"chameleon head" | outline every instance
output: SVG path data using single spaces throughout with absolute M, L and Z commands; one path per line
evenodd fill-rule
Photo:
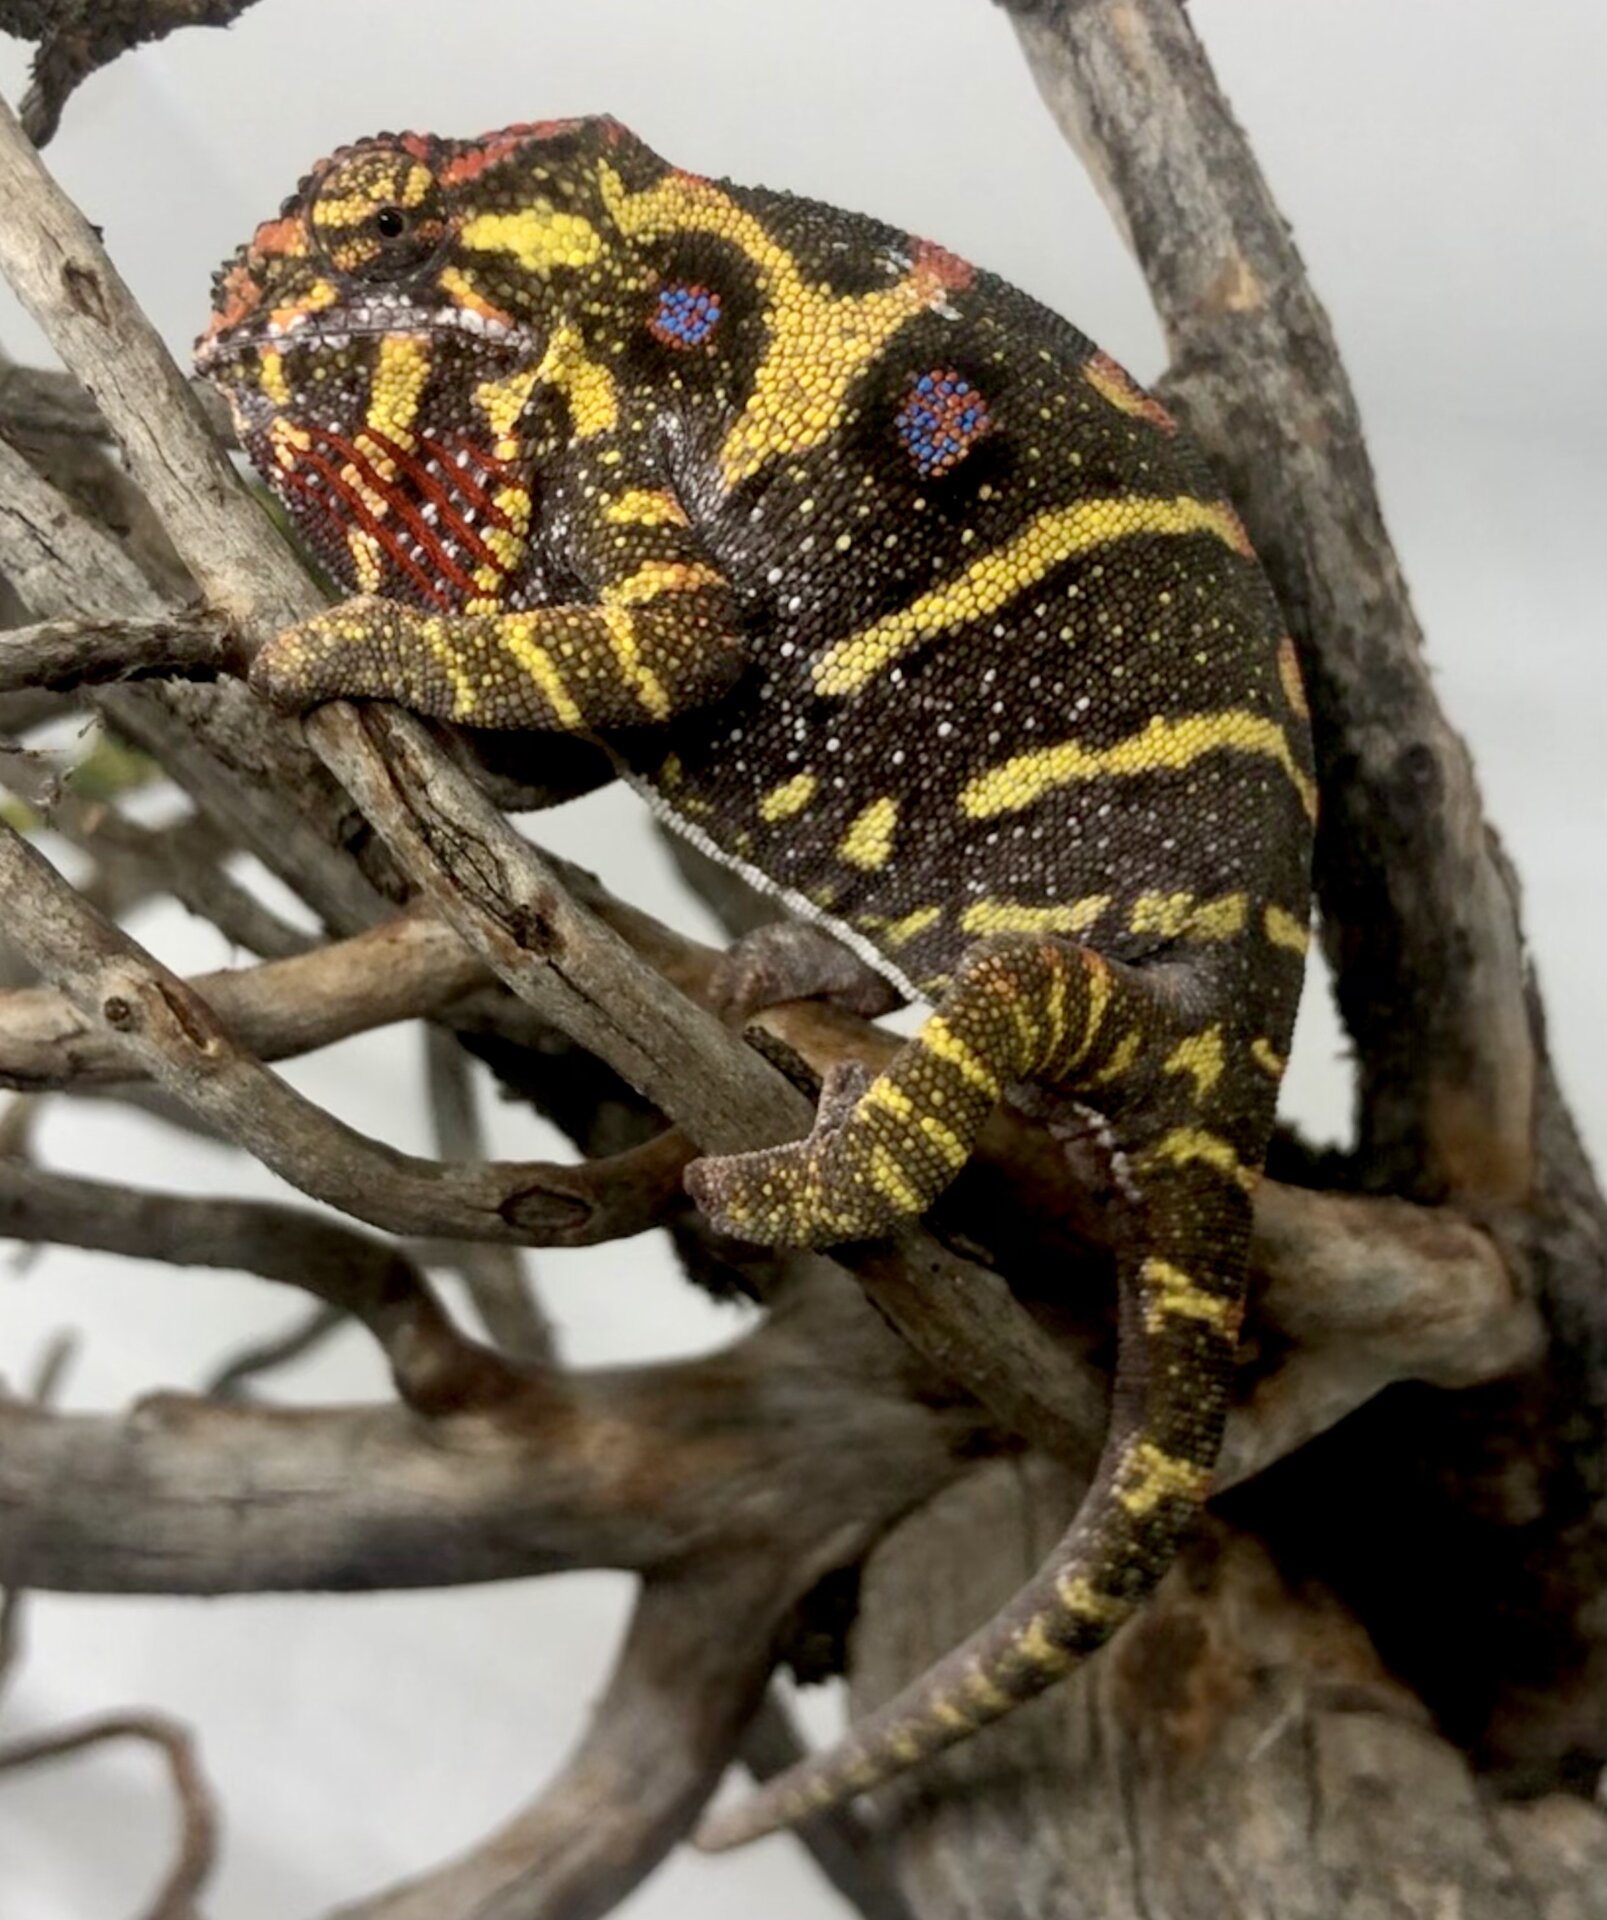
M 196 367 L 227 394 L 245 450 L 288 509 L 315 555 L 346 587 L 449 611 L 511 603 L 525 559 L 534 448 L 526 416 L 539 365 L 559 314 L 582 296 L 602 265 L 602 240 L 589 211 L 598 150 L 630 139 L 610 121 L 590 120 L 518 126 L 466 142 L 408 134 L 370 138 L 318 162 L 293 195 L 215 275 L 211 321 L 196 345 Z

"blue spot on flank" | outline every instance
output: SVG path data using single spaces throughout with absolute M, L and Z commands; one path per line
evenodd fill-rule
M 993 425 L 985 399 L 966 379 L 953 370 L 934 370 L 916 378 L 897 419 L 898 436 L 923 477 L 938 476 L 959 464 Z
M 658 289 L 656 309 L 648 322 L 649 331 L 665 346 L 683 349 L 702 345 L 713 335 L 723 315 L 719 293 L 697 285 L 675 284 Z

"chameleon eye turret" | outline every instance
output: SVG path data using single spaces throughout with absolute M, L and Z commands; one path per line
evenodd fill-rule
M 929 1207 L 963 1165 L 993 1105 L 1025 1083 L 1075 1114 L 1110 1158 L 1123 1329 L 1111 1435 L 1086 1501 L 1046 1564 L 997 1619 L 848 1737 L 705 1829 L 705 1844 L 731 1845 L 867 1789 L 1014 1708 L 1102 1645 L 1162 1575 L 1210 1487 L 1243 1309 L 1249 1223 L 1303 976 L 1315 786 L 1299 664 L 1237 514 L 1164 408 L 1065 320 L 941 248 L 859 215 L 675 170 L 612 120 L 516 126 L 469 142 L 382 136 L 326 161 L 222 273 L 199 363 L 232 397 L 247 447 L 323 560 L 358 596 L 280 637 L 257 658 L 252 684 L 285 710 L 336 697 L 394 699 L 448 721 L 600 738 L 663 818 L 934 1011 L 883 1072 L 843 1097 L 806 1141 L 695 1165 L 687 1185 L 722 1228 L 764 1243 L 820 1245 L 877 1234 Z

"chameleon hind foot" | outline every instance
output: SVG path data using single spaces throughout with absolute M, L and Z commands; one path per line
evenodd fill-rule
M 834 1063 L 822 1082 L 813 1129 L 804 1140 L 753 1152 L 700 1159 L 688 1166 L 683 1180 L 689 1194 L 717 1230 L 738 1238 L 779 1245 L 826 1245 L 876 1237 L 896 1223 L 897 1215 L 864 1206 L 862 1197 L 847 1189 L 844 1197 L 859 1204 L 840 1205 L 830 1188 L 834 1150 L 853 1125 L 857 1110 L 874 1083 L 874 1075 L 859 1062 Z
M 1112 995 L 1130 1001 L 1138 997 L 1099 956 L 1053 940 L 1045 943 L 998 943 L 967 962 L 939 1007 L 882 1073 L 863 1083 L 835 1077 L 812 1134 L 790 1145 L 695 1163 L 686 1176 L 689 1192 L 725 1232 L 764 1244 L 820 1246 L 877 1236 L 927 1211 L 960 1171 L 1000 1093 L 1016 1081 L 1085 1064 L 1105 1043 L 1101 1030 Z M 849 1085 L 861 1086 L 850 1103 Z

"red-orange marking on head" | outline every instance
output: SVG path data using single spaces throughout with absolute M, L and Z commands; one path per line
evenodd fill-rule
M 229 330 L 251 313 L 261 301 L 261 289 L 245 265 L 237 264 L 229 269 L 222 283 L 217 304 L 201 337 L 202 342 L 208 341 Z
M 258 258 L 296 257 L 305 252 L 308 243 L 303 218 L 297 214 L 282 217 L 258 226 L 252 240 L 251 250 Z
M 932 280 L 939 287 L 954 291 L 964 290 L 974 282 L 976 271 L 973 265 L 938 244 L 925 240 L 917 240 L 914 249 L 914 271 L 918 277 Z
M 571 118 L 528 123 L 519 123 L 482 135 L 469 149 L 450 160 L 440 170 L 437 177 L 442 185 L 450 186 L 472 181 L 526 145 L 570 132 L 582 124 L 580 120 Z

